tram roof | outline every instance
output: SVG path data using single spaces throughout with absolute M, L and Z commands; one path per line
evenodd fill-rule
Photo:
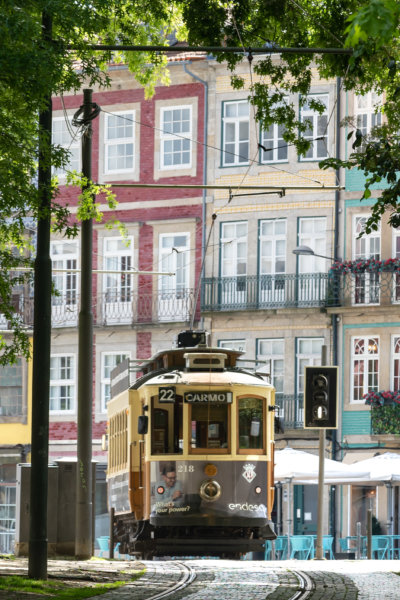
M 247 372 L 241 369 L 227 369 L 223 371 L 183 371 L 178 370 L 161 373 L 155 373 L 153 377 L 149 377 L 140 385 L 140 379 L 131 387 L 134 388 L 143 385 L 144 386 L 161 385 L 165 386 L 170 385 L 205 385 L 210 386 L 233 385 L 268 387 L 272 387 L 270 383 L 258 375 Z
M 196 347 L 177 348 L 159 351 L 149 359 L 145 360 L 138 365 L 137 370 L 145 374 L 158 369 L 163 368 L 170 369 L 172 368 L 185 369 L 185 360 L 184 355 L 190 353 L 205 353 L 216 354 L 214 353 L 225 354 L 227 357 L 226 366 L 227 368 L 236 366 L 237 360 L 243 353 L 242 351 L 217 347 L 195 346 Z

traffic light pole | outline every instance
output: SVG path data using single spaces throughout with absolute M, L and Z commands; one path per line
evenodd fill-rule
M 324 559 L 323 544 L 323 512 L 324 508 L 323 504 L 324 492 L 324 482 L 325 460 L 325 429 L 321 428 L 319 430 L 319 462 L 318 485 L 318 498 L 317 521 L 316 559 L 320 560 Z M 323 366 L 327 364 L 327 346 L 323 345 L 321 351 L 321 365 Z

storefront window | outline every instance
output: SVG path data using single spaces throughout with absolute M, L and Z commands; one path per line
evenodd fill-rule
M 238 405 L 239 441 L 239 449 L 262 449 L 265 447 L 264 432 L 264 414 L 263 412 L 264 400 L 260 398 L 247 398 L 239 398 Z

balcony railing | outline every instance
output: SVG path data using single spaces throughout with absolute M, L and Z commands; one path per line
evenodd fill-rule
M 325 306 L 326 302 L 329 278 L 327 273 L 317 273 L 315 274 L 293 274 L 263 275 L 228 277 L 204 278 L 202 282 L 202 309 L 206 311 L 211 310 L 243 310 L 277 308 L 298 307 L 312 307 Z
M 400 273 L 394 272 L 370 272 L 366 273 L 323 273 L 264 275 L 204 278 L 202 282 L 202 311 L 252 310 L 259 309 L 324 307 L 338 307 L 366 305 L 379 305 L 400 303 Z
M 186 289 L 181 291 L 165 292 L 156 294 L 134 293 L 128 290 L 121 294 L 104 293 L 93 300 L 97 301 L 93 308 L 95 325 L 136 324 L 150 324 L 164 322 L 187 322 L 191 317 L 195 302 L 195 290 Z M 75 293 L 71 292 L 65 295 L 52 296 L 52 327 L 61 327 L 76 326 L 78 322 L 79 308 L 79 296 Z M 14 309 L 25 326 L 33 327 L 33 299 L 20 296 Z M 12 328 L 9 322 L 0 312 L 0 329 L 8 329 Z M 200 314 L 195 314 L 197 320 Z
M 286 395 L 276 394 L 276 398 L 275 400 L 276 404 L 279 408 L 279 412 L 276 412 L 276 416 L 282 417 L 285 431 L 288 429 L 304 429 L 304 412 L 303 395 Z

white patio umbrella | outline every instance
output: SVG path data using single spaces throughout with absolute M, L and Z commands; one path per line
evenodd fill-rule
M 314 485 L 318 484 L 319 463 L 319 456 L 300 450 L 288 447 L 275 452 L 275 463 L 274 474 L 275 482 L 285 483 L 288 484 L 289 506 L 287 522 L 287 534 L 289 540 L 291 532 L 291 516 L 293 509 L 291 505 L 293 484 L 304 485 Z M 368 480 L 369 476 L 369 472 L 365 470 L 361 471 L 353 467 L 340 462 L 329 459 L 325 459 L 324 466 L 325 473 L 324 480 L 325 484 L 332 483 L 351 483 L 356 479 Z
M 286 482 L 289 478 L 293 484 L 318 484 L 319 462 L 319 456 L 300 450 L 288 447 L 275 452 L 275 482 Z M 341 482 L 346 483 L 351 483 L 356 480 L 364 481 L 369 480 L 370 472 L 366 469 L 359 468 L 326 458 L 324 462 L 325 478 L 324 476 L 325 483 L 337 483 Z
M 386 452 L 367 459 L 360 460 L 349 466 L 355 469 L 366 469 L 370 473 L 368 481 L 364 482 L 366 484 L 375 485 L 384 484 L 387 488 L 387 527 L 388 533 L 393 534 L 394 526 L 394 494 L 393 485 L 400 485 L 400 454 Z
M 369 472 L 369 480 L 372 484 L 373 482 L 382 483 L 390 482 L 393 483 L 400 483 L 400 454 L 386 452 L 368 459 L 364 459 L 351 464 L 350 467 L 360 470 L 364 470 Z

